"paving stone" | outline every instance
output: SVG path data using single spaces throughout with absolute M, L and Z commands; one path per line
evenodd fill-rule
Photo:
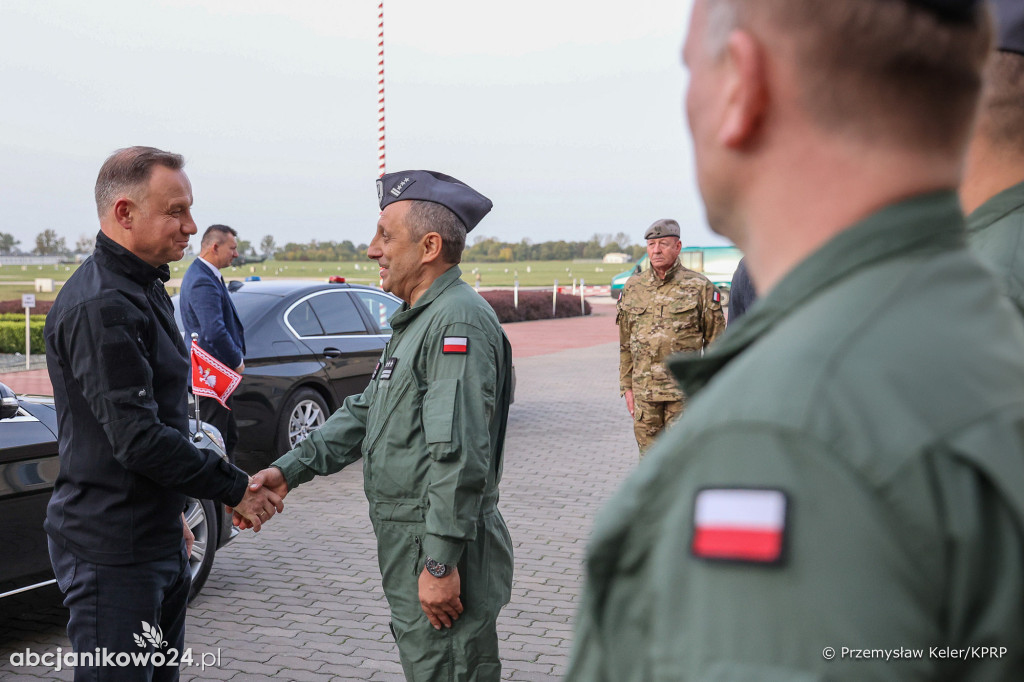
M 596 319 L 511 324 L 517 376 L 516 400 L 511 409 L 506 443 L 500 509 L 510 528 L 516 560 L 513 599 L 498 620 L 503 679 L 527 682 L 558 680 L 567 668 L 582 581 L 582 562 L 594 515 L 638 460 L 630 420 L 618 392 L 617 338 L 611 306 L 596 306 Z M 221 649 L 221 668 L 182 668 L 181 680 L 391 681 L 403 679 L 396 646 L 388 627 L 389 613 L 381 588 L 375 541 L 369 522 L 359 463 L 333 476 L 317 479 L 288 494 L 285 510 L 258 533 L 244 532 L 217 554 L 215 567 L 200 597 L 190 606 L 185 643 L 196 653 Z M 0 679 L 29 682 L 73 678 L 43 668 L 17 669 L 10 666 L 10 653 L 28 648 L 40 652 L 68 646 L 65 630 L 68 615 L 55 588 L 12 607 L 0 603 Z M 521 353 L 521 340 L 546 329 L 571 330 L 575 325 L 597 328 L 598 345 L 559 351 L 558 338 L 546 354 Z

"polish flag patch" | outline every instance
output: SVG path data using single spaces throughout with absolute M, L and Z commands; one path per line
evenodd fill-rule
M 459 337 L 447 336 L 443 338 L 443 353 L 448 354 L 464 354 L 468 353 L 468 337 Z
M 693 516 L 694 522 L 691 552 L 695 557 L 711 560 L 767 564 L 777 564 L 782 562 L 786 531 L 788 500 L 785 492 L 775 489 L 728 488 L 709 489 L 698 491 L 695 499 Z

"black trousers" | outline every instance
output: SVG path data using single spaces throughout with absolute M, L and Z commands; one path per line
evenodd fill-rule
M 79 654 L 92 653 L 90 665 L 77 665 L 74 674 L 74 682 L 173 682 L 179 679 L 179 662 L 184 644 L 186 606 L 192 580 L 183 544 L 181 552 L 159 560 L 125 565 L 101 565 L 84 561 L 49 539 L 50 556 L 58 586 L 65 595 L 64 604 L 70 612 L 67 631 L 73 650 Z
M 210 423 L 220 431 L 224 439 L 226 452 L 230 463 L 235 464 L 234 450 L 238 440 L 238 430 L 233 411 L 224 408 L 217 400 L 210 398 L 198 397 L 199 417 L 204 422 Z M 233 399 L 229 397 L 227 401 L 228 406 L 233 407 Z

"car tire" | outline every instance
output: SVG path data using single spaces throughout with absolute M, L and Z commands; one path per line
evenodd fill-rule
M 277 450 L 279 455 L 289 451 L 316 429 L 320 428 L 329 416 L 329 412 L 325 400 L 316 390 L 309 388 L 300 388 L 292 394 L 286 402 L 279 419 Z
M 192 581 L 189 596 L 189 603 L 196 597 L 204 585 L 212 568 L 218 544 L 218 521 L 217 506 L 213 501 L 188 498 L 185 514 L 186 521 L 195 536 L 195 540 L 189 560 L 189 568 L 192 575 Z

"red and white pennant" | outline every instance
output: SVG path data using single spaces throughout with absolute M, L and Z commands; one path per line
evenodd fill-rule
M 241 375 L 219 361 L 200 347 L 194 339 L 191 348 L 191 363 L 193 394 L 199 396 L 214 398 L 227 408 L 226 401 L 237 387 L 241 380 Z

